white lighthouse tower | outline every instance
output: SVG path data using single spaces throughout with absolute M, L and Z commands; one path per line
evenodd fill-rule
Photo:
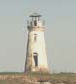
M 45 28 L 41 20 L 40 19 L 41 15 L 40 15 L 36 13 L 35 13 L 31 15 L 30 16 L 31 20 L 29 21 L 28 22 L 27 29 L 28 27 L 28 35 L 27 50 L 26 58 L 25 67 L 25 72 L 49 72 L 48 67 L 47 59 L 46 50 L 45 44 L 44 33 Z

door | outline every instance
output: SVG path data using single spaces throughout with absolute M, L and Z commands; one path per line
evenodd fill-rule
M 34 53 L 34 61 L 36 68 L 38 65 L 38 53 Z

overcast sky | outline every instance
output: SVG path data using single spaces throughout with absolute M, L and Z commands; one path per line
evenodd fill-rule
M 47 51 L 48 61 L 49 66 L 50 70 L 50 71 L 55 72 L 64 72 L 62 71 L 71 72 L 76 72 L 76 0 L 0 0 L 0 72 L 7 71 L 24 71 L 24 67 L 26 55 L 27 36 L 27 20 L 30 18 L 28 17 L 31 13 L 36 12 L 37 12 L 43 15 L 43 17 L 42 19 L 46 21 L 46 28 L 45 35 Z

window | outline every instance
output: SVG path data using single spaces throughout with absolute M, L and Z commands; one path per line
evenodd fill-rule
M 37 21 L 35 19 L 34 23 L 34 26 L 37 26 Z
M 34 34 L 34 41 L 38 40 L 37 39 L 37 34 Z
M 34 53 L 33 58 L 34 56 L 34 60 L 35 66 L 38 66 L 38 53 Z

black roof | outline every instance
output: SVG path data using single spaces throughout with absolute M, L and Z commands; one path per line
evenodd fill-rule
M 41 17 L 41 15 L 37 13 L 34 13 L 29 16 L 30 17 Z

